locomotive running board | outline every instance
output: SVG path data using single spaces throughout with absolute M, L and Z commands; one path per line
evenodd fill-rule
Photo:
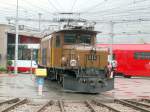
M 74 77 L 68 76 L 64 76 L 63 82 L 63 86 L 64 90 L 77 92 L 84 93 L 99 93 L 107 91 L 114 89 L 114 79 L 108 79 L 106 80 L 102 83 L 97 82 L 96 84 L 85 83 L 81 82 L 82 78 L 78 79 Z M 97 80 L 97 78 L 93 77 L 95 78 L 91 78 L 89 79 L 96 80 Z

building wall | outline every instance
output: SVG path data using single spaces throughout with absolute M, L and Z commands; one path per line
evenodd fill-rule
M 15 30 L 12 30 L 13 26 L 2 24 L 0 24 L 0 66 L 2 66 L 6 67 L 7 61 L 7 55 L 8 57 L 7 50 L 8 44 L 14 44 L 15 40 Z M 22 44 L 39 44 L 40 42 L 40 38 L 36 37 L 29 36 L 29 34 L 25 32 L 22 33 L 21 31 L 19 32 L 20 36 L 19 34 L 20 39 L 19 43 Z M 8 42 L 8 35 L 11 34 L 11 37 L 14 38 L 14 42 L 12 41 L 8 43 L 7 40 Z
M 145 43 L 149 44 L 150 42 L 150 21 L 143 21 L 139 22 L 134 22 L 124 23 L 120 23 L 114 24 L 113 32 L 114 36 L 113 41 L 114 44 L 143 44 Z M 101 34 L 100 32 L 97 36 L 97 42 L 100 43 L 105 44 L 109 44 L 111 43 L 111 39 L 110 35 L 111 31 L 111 24 L 109 23 L 100 23 L 96 25 L 96 29 L 94 30 L 99 31 L 103 32 Z
M 40 40 L 41 39 L 36 37 L 24 35 L 19 35 L 18 42 L 19 43 L 18 48 L 18 60 L 31 60 L 31 53 L 32 55 L 32 59 L 36 61 L 37 61 L 38 51 Z M 8 44 L 7 49 L 7 59 L 12 60 L 16 59 L 15 58 L 15 34 L 13 33 L 8 33 L 8 37 L 7 39 L 8 43 L 7 46 Z M 31 52 L 32 50 L 32 54 Z
M 7 57 L 7 36 L 8 26 L 6 25 L 0 25 L 0 56 L 1 54 L 0 59 L 0 66 L 2 66 L 6 67 L 6 65 L 7 61 L 6 63 Z

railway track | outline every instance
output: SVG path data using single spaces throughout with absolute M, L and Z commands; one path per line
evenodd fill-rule
M 0 112 L 150 112 L 150 100 L 148 99 L 131 99 L 121 100 L 117 99 L 104 101 L 96 100 L 79 101 L 73 100 L 75 101 L 67 100 L 50 100 L 44 103 L 36 103 L 31 101 L 27 99 L 23 99 L 15 98 L 13 99 L 8 100 L 1 102 L 0 103 Z
M 8 100 L 1 102 L 0 103 L 0 110 L 2 110 L 11 105 L 14 103 L 18 102 L 19 100 L 19 98 L 15 98 L 13 99 Z

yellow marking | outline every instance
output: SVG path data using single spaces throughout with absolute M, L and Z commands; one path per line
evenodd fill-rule
M 51 59 L 52 63 L 52 68 L 54 65 L 54 48 L 52 48 L 52 61 Z
M 35 68 L 35 74 L 36 76 L 40 76 L 44 77 L 47 76 L 47 70 L 42 68 L 42 69 L 37 68 L 36 70 Z

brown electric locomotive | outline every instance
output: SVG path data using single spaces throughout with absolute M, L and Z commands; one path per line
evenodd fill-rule
M 107 72 L 106 67 L 107 69 L 108 59 L 108 54 L 109 49 L 107 48 L 99 48 L 95 46 L 96 38 L 96 34 L 99 32 L 94 31 L 92 27 L 88 27 L 70 26 L 68 27 L 54 32 L 47 36 L 43 38 L 42 37 L 39 53 L 39 67 L 43 67 L 47 68 L 48 76 L 51 79 L 53 79 L 57 81 L 62 85 L 65 90 L 69 90 L 77 92 L 92 93 L 98 93 L 106 91 L 111 90 L 114 88 L 114 78 L 110 78 L 109 75 L 110 72 Z

